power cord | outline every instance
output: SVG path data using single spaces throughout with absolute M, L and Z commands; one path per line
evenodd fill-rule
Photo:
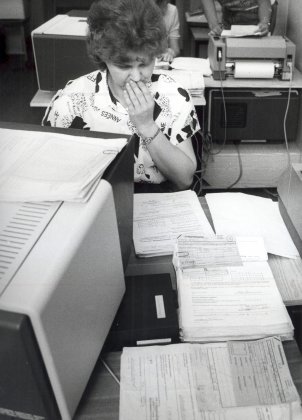
M 210 152 L 212 147 L 212 139 L 210 133 L 206 133 L 200 130 L 193 136 L 195 151 L 197 162 L 197 168 L 198 168 L 195 172 L 191 189 L 195 191 L 198 197 L 202 192 L 203 182 L 203 178 L 206 171 L 208 161 L 210 156 Z
M 119 385 L 120 385 L 120 381 L 109 366 L 104 360 L 105 359 L 101 358 L 100 359 L 102 363 L 109 373 L 118 384 Z
M 287 165 L 286 169 L 289 169 L 291 164 L 291 159 L 289 149 L 287 133 L 286 126 L 287 117 L 290 103 L 292 87 L 292 63 L 288 63 L 288 65 L 291 71 L 290 74 L 290 81 L 289 85 L 287 103 L 284 117 L 283 124 L 284 137 L 287 155 Z
M 222 69 L 221 65 L 222 57 L 222 53 L 220 49 L 218 52 L 218 60 L 219 66 L 218 70 L 219 70 L 220 83 L 220 87 L 222 99 L 224 115 L 224 138 L 220 148 L 215 152 L 211 152 L 211 155 L 216 155 L 220 153 L 223 149 L 226 143 L 227 137 L 227 116 L 226 103 L 224 94 L 224 90 L 222 76 Z
M 238 142 L 233 142 L 236 149 L 238 158 L 239 166 L 239 174 L 237 178 L 232 184 L 225 188 L 228 190 L 234 187 L 240 180 L 242 178 L 243 170 L 242 160 L 239 148 L 239 146 Z

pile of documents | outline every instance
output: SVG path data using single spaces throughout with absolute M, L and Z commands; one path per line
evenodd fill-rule
M 189 91 L 192 97 L 204 98 L 204 90 L 205 86 L 204 81 L 204 76 L 210 76 L 212 73 L 210 66 L 209 60 L 207 59 L 192 57 L 177 57 L 170 63 L 160 61 L 156 61 L 154 73 L 159 74 L 165 74 L 172 77 L 176 81 L 183 87 Z
M 177 237 L 183 234 L 188 235 L 192 234 L 207 235 L 214 235 L 213 230 L 200 204 L 196 193 L 190 190 L 173 193 L 134 194 L 133 238 L 136 255 L 142 257 L 149 257 L 165 255 L 172 255 L 173 253 Z
M 231 28 L 228 30 L 224 29 L 221 34 L 221 37 L 236 37 L 257 36 L 260 34 L 258 25 L 231 25 Z
M 111 139 L 105 139 L 75 136 L 50 132 L 18 130 L 13 130 L 0 128 L 0 149 L 1 153 L 0 170 L 0 201 L 63 201 L 86 202 L 92 194 L 105 170 L 126 144 L 127 140 L 123 138 Z
M 262 238 L 222 236 L 213 237 L 183 236 L 178 238 L 173 257 L 173 261 L 176 272 L 179 312 L 179 321 L 181 340 L 188 342 L 199 342 L 237 340 L 254 339 L 277 335 L 286 340 L 293 339 L 293 326 L 267 261 L 267 256 Z
M 164 346 L 154 346 L 138 348 L 124 348 L 121 359 L 120 420 L 131 420 L 135 419 L 156 420 L 259 420 L 300 420 L 302 415 L 299 395 L 292 380 L 281 341 L 276 336 L 255 341 L 241 341 L 224 343 L 192 344 L 175 344 Z
M 302 261 L 284 222 L 279 209 L 278 203 L 270 199 L 248 194 L 227 192 L 229 193 L 210 193 L 205 196 L 212 218 L 216 233 L 223 235 L 246 236 L 260 236 L 264 239 L 265 248 L 270 255 L 269 262 L 270 267 L 274 275 L 275 280 L 284 302 L 288 305 L 302 304 Z

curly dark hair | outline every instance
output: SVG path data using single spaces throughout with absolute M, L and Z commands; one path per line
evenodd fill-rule
M 167 0 L 155 0 L 155 2 L 161 9 L 164 13 L 166 12 L 169 1 Z
M 92 4 L 89 11 L 88 16 L 89 33 L 87 39 L 87 47 L 88 53 L 93 62 L 102 70 L 106 70 L 106 62 L 124 63 L 127 59 L 127 53 L 133 52 L 146 54 L 148 57 L 153 58 L 163 53 L 166 48 L 167 39 L 165 27 L 162 14 L 159 8 L 153 1 L 147 0 L 95 0 Z

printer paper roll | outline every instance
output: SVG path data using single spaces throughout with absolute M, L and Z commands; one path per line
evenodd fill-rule
M 240 61 L 235 63 L 235 67 L 234 78 L 249 78 L 251 79 L 256 78 L 274 78 L 274 63 L 270 61 Z

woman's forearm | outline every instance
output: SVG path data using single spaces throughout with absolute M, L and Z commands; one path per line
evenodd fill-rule
M 270 0 L 258 0 L 258 12 L 259 22 L 262 23 L 269 24 L 270 22 L 272 10 L 271 4 Z
M 152 159 L 159 170 L 167 179 L 176 185 L 178 189 L 184 189 L 189 188 L 192 183 L 194 174 L 196 170 L 196 159 L 190 139 L 185 140 L 186 144 L 184 146 L 182 143 L 178 146 L 173 146 L 161 131 L 152 142 L 147 147 Z
M 208 22 L 208 24 L 211 30 L 213 29 L 219 24 L 218 19 L 217 13 L 215 5 L 214 0 L 201 0 L 202 5 L 204 12 L 205 15 Z

